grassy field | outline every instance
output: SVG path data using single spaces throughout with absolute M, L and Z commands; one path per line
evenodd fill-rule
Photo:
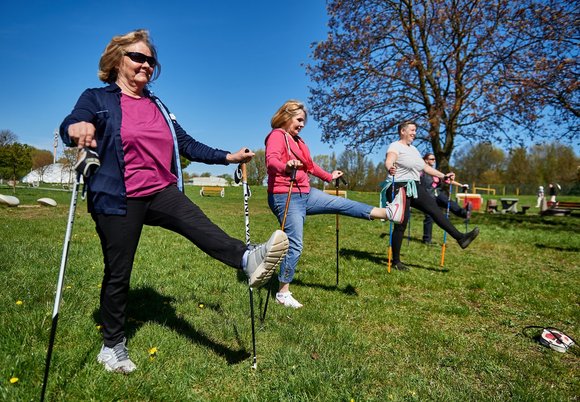
M 579 340 L 580 240 L 580 215 L 541 218 L 534 207 L 525 215 L 475 214 L 469 225 L 481 227 L 480 237 L 465 251 L 449 240 L 444 269 L 439 267 L 442 232 L 435 227 L 434 238 L 440 244 L 432 247 L 421 244 L 422 215 L 413 210 L 410 245 L 405 238 L 401 258 L 412 270 L 387 274 L 388 223 L 340 218 L 340 285 L 335 287 L 335 219 L 333 215 L 309 217 L 306 224 L 305 249 L 292 291 L 306 307 L 292 311 L 270 302 L 265 322 L 257 321 L 258 369 L 251 370 L 252 350 L 248 292 L 242 275 L 208 257 L 177 234 L 146 226 L 138 250 L 131 284 L 128 332 L 130 353 L 139 370 L 128 376 L 107 373 L 95 362 L 100 346 L 98 303 L 102 266 L 99 242 L 84 202 L 79 200 L 46 399 L 54 401 L 182 401 L 186 400 L 301 401 L 421 401 L 425 400 L 450 401 L 576 401 L 580 394 L 580 347 L 561 354 L 540 345 L 535 338 L 539 332 L 526 326 L 554 326 Z M 18 189 L 22 208 L 0 207 L 0 270 L 4 283 L 0 298 L 0 400 L 15 401 L 39 400 L 56 284 L 71 193 L 38 189 Z M 241 188 L 226 188 L 226 197 L 199 197 L 198 188 L 188 188 L 188 194 L 212 219 L 233 236 L 244 239 L 244 222 Z M 263 242 L 278 225 L 266 204 L 266 190 L 254 187 L 250 204 L 252 241 Z M 52 197 L 60 204 L 55 208 L 33 206 L 39 197 Z M 350 198 L 376 204 L 378 194 L 349 193 Z M 266 290 L 256 291 L 256 309 L 264 306 Z M 522 203 L 535 206 L 534 196 L 520 197 Z M 0 193 L 12 194 L 7 188 L 0 188 Z M 453 220 L 464 231 L 463 221 Z

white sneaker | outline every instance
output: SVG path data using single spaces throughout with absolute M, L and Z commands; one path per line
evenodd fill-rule
M 117 372 L 127 374 L 133 371 L 138 367 L 129 359 L 128 350 L 126 346 L 126 339 L 124 338 L 121 343 L 116 344 L 112 349 L 103 345 L 97 357 L 98 362 L 104 365 L 105 369 L 110 372 Z
M 279 292 L 277 293 L 276 294 L 276 300 L 278 304 L 281 304 L 287 307 L 289 307 L 297 309 L 302 307 L 304 306 L 300 303 L 293 297 L 291 292 Z
M 387 204 L 386 208 L 386 212 L 387 218 L 397 224 L 401 224 L 404 220 L 405 216 L 406 196 L 406 191 L 404 187 L 401 187 L 398 192 L 393 201 Z
M 273 274 L 277 266 L 285 256 L 287 252 L 289 243 L 287 236 L 282 230 L 276 230 L 271 236 L 267 243 L 255 246 L 250 246 L 250 250 L 247 258 L 247 262 L 244 270 L 248 278 L 249 287 L 258 288 L 264 285 Z

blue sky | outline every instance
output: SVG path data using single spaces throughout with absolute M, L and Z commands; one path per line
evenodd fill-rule
M 325 39 L 327 32 L 327 17 L 324 0 L 267 1 L 169 1 L 159 2 L 46 1 L 2 2 L 0 9 L 0 45 L 2 57 L 0 68 L 3 90 L 0 99 L 0 129 L 9 129 L 18 136 L 19 141 L 39 148 L 52 150 L 54 131 L 72 108 L 84 88 L 102 86 L 96 75 L 100 56 L 112 36 L 140 28 L 148 29 L 158 50 L 163 73 L 152 86 L 153 91 L 167 104 L 183 127 L 196 139 L 211 146 L 234 151 L 245 145 L 255 149 L 262 148 L 271 116 L 285 100 L 292 98 L 307 102 L 309 82 L 303 64 L 310 61 L 311 43 Z M 321 133 L 315 121 L 311 119 L 302 134 L 310 147 L 313 155 L 332 153 L 331 145 L 320 142 Z M 201 164 L 192 164 L 188 172 L 233 173 L 233 167 L 213 167 Z M 338 155 L 345 148 L 338 143 L 334 148 Z M 59 144 L 58 153 L 64 148 Z

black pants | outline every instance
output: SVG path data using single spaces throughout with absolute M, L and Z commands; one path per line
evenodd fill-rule
M 104 345 L 111 347 L 123 340 L 126 315 L 126 308 L 132 268 L 143 225 L 160 226 L 182 235 L 210 256 L 232 267 L 241 268 L 243 255 L 247 248 L 245 243 L 229 236 L 209 219 L 189 198 L 173 185 L 156 194 L 148 197 L 127 199 L 127 212 L 126 216 L 99 214 L 92 214 L 100 238 L 104 261 L 104 274 L 100 297 L 100 310 L 103 327 Z M 167 260 L 172 256 L 168 255 Z
M 464 235 L 455 228 L 437 205 L 435 200 L 418 181 L 416 184 L 418 198 L 407 197 L 405 215 L 404 221 L 400 224 L 395 224 L 392 237 L 392 257 L 394 263 L 400 262 L 400 252 L 405 230 L 410 216 L 410 208 L 413 207 L 431 216 L 437 225 L 449 233 L 453 238 L 457 240 L 461 239 Z M 390 203 L 392 200 L 392 192 L 388 188 L 387 196 Z M 395 183 L 396 190 L 406 185 L 406 183 Z
M 436 203 L 438 207 L 446 209 L 449 201 L 449 208 L 450 212 L 457 216 L 465 219 L 467 216 L 467 211 L 454 201 L 450 201 L 447 195 L 440 191 L 435 198 Z M 423 224 L 423 242 L 431 242 L 432 236 L 433 218 L 429 215 L 425 213 Z

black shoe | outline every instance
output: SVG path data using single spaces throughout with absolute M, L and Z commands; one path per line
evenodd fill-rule
M 467 248 L 472 241 L 478 236 L 479 232 L 479 228 L 477 227 L 470 232 L 464 235 L 458 242 L 462 249 L 463 249 Z
M 401 262 L 399 261 L 400 262 L 393 263 L 393 268 L 400 271 L 409 271 L 409 268 Z

